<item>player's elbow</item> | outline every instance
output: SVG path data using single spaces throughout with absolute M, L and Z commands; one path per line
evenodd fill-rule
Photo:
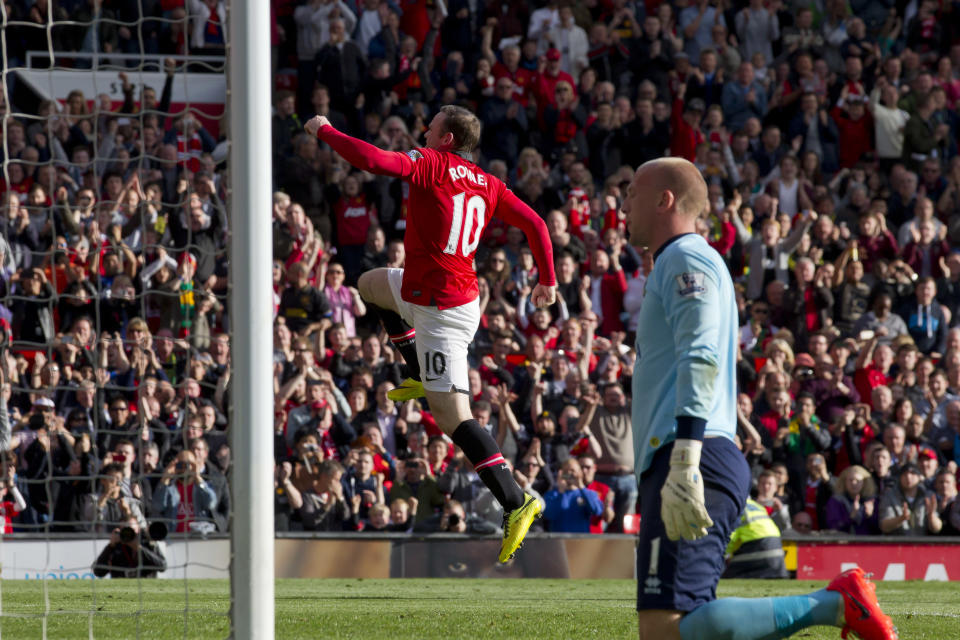
M 687 402 L 681 402 L 681 410 L 685 404 L 691 412 L 683 415 L 700 416 L 704 411 L 709 412 L 715 393 L 716 384 L 719 377 L 719 366 L 717 360 L 692 357 L 685 357 L 678 363 L 677 380 L 678 388 L 688 391 L 682 395 L 687 398 Z
M 691 379 L 695 384 L 699 383 L 712 385 L 718 376 L 720 371 L 718 360 L 713 353 L 706 352 L 695 354 L 689 354 L 680 361 L 680 367 L 685 368 L 689 371 Z
M 370 173 L 378 173 L 379 165 L 372 159 L 367 157 L 363 157 L 359 162 L 354 165 L 356 169 Z

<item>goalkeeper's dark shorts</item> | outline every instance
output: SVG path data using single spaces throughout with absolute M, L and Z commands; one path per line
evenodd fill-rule
M 661 489 L 668 474 L 672 445 L 663 446 L 654 456 L 650 466 L 641 478 L 639 492 L 641 520 L 637 551 L 637 573 L 638 581 L 637 610 L 672 610 L 689 612 L 716 598 L 716 587 L 725 567 L 724 555 L 731 533 L 736 527 L 750 490 L 751 476 L 748 464 L 733 442 L 727 438 L 715 437 L 704 439 L 700 468 L 704 479 L 706 508 L 714 524 L 704 538 L 694 541 L 668 539 L 661 516 Z

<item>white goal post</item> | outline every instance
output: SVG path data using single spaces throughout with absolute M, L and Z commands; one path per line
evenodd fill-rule
M 274 554 L 273 467 L 272 299 L 271 266 L 272 257 L 271 178 L 272 145 L 271 124 L 270 19 L 269 2 L 262 0 L 231 0 L 229 8 L 230 39 L 228 57 L 229 72 L 227 105 L 230 125 L 231 210 L 233 227 L 230 249 L 232 344 L 232 448 L 234 457 L 231 580 L 231 624 L 232 638 L 266 640 L 274 638 Z

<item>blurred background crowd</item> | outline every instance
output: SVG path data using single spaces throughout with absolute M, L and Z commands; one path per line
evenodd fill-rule
M 535 2 L 476 0 L 273 0 L 274 148 L 273 244 L 275 421 L 276 501 L 277 530 L 494 533 L 501 522 L 497 504 L 460 451 L 441 433 L 424 402 L 392 403 L 386 393 L 405 377 L 404 365 L 353 287 L 363 270 L 404 264 L 407 188 L 402 182 L 355 171 L 301 127 L 314 114 L 325 115 L 337 128 L 388 150 L 406 150 L 422 145 L 425 125 L 443 103 L 474 109 L 485 126 L 475 162 L 501 179 L 546 220 L 553 244 L 560 298 L 552 308 L 536 310 L 527 301 L 538 271 L 520 230 L 492 219 L 476 252 L 483 318 L 470 352 L 473 415 L 494 434 L 522 487 L 546 500 L 545 530 L 565 532 L 632 532 L 638 527 L 630 407 L 633 337 L 654 255 L 630 246 L 619 206 L 635 167 L 661 155 L 685 156 L 703 171 L 711 199 L 697 226 L 730 267 L 741 309 L 738 440 L 757 477 L 755 498 L 782 531 L 868 535 L 959 535 L 958 469 L 960 446 L 960 251 L 960 159 L 957 155 L 960 90 L 960 3 L 943 0 L 724 0 Z M 170 84 L 181 68 L 163 55 L 222 54 L 227 40 L 226 7 L 216 0 L 56 1 L 7 0 L 6 60 L 18 65 L 32 49 L 114 54 L 145 54 L 167 82 L 143 87 L 121 59 L 108 73 L 123 88 L 124 104 L 80 92 L 31 110 L 4 99 L 0 324 L 4 330 L 2 426 L 3 474 L 0 496 L 6 531 L 113 531 L 162 521 L 170 532 L 227 531 L 230 519 L 230 454 L 230 363 L 228 286 L 230 217 L 225 120 L 214 137 L 192 112 L 170 112 Z

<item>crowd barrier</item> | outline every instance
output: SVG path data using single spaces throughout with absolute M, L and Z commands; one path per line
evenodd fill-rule
M 275 547 L 276 578 L 281 578 L 498 577 L 605 579 L 631 579 L 635 577 L 635 537 L 626 535 L 589 536 L 568 534 L 542 534 L 529 537 L 516 560 L 505 566 L 496 562 L 500 538 L 471 538 L 449 534 L 425 536 L 366 534 L 348 536 L 327 534 L 290 533 L 277 536 Z M 783 539 L 787 568 L 799 579 L 827 580 L 848 567 L 860 566 L 880 580 L 960 581 L 960 538 L 908 538 L 822 536 Z M 7 534 L 0 543 L 0 579 L 92 579 L 91 564 L 109 540 L 105 537 L 59 534 L 43 540 L 29 535 Z M 230 544 L 225 536 L 186 540 L 172 536 L 162 543 L 169 567 L 160 578 L 228 578 L 229 572 Z

